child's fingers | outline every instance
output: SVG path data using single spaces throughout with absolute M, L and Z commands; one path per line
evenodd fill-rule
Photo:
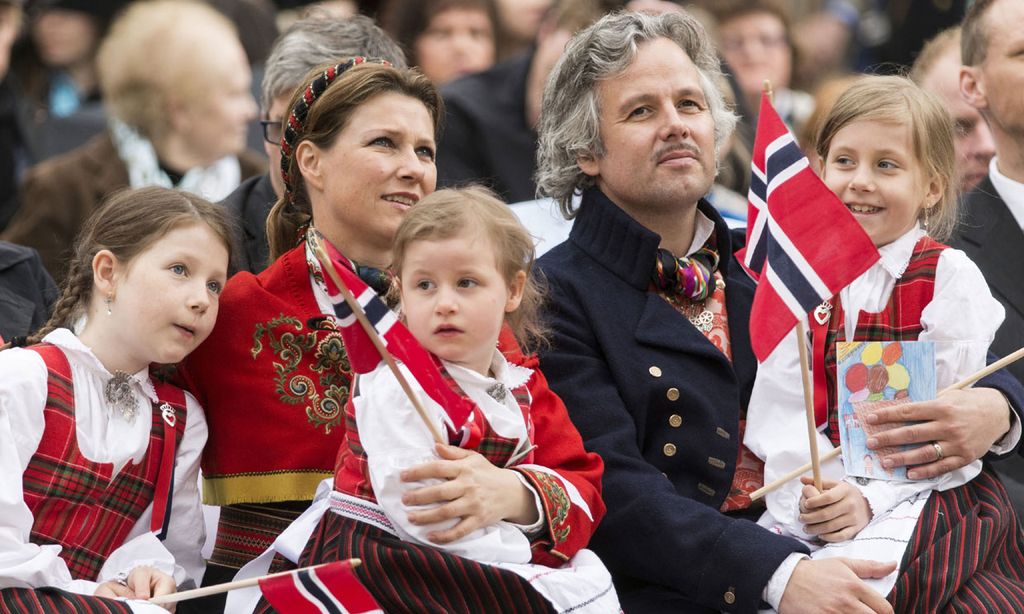
M 176 584 L 172 576 L 154 569 L 150 582 L 152 595 L 154 597 L 174 593 L 177 589 Z
M 820 534 L 818 536 L 821 540 L 832 543 L 847 541 L 856 536 L 857 532 L 852 526 L 849 526 L 836 532 Z
M 136 598 L 146 600 L 153 596 L 151 593 L 151 581 L 153 568 L 147 567 L 137 567 L 133 569 L 128 578 L 128 583 L 134 593 Z
M 830 480 L 828 487 L 823 483 L 824 490 L 818 495 L 806 499 L 804 508 L 808 510 L 812 510 L 829 506 L 843 500 L 847 495 L 848 491 L 845 487 L 845 483 L 838 483 Z
M 843 510 L 836 506 L 832 505 L 820 508 L 803 513 L 798 516 L 798 521 L 808 526 L 820 525 L 834 520 L 843 514 Z
M 95 596 L 114 599 L 119 598 L 132 598 L 134 595 L 129 587 L 115 581 L 109 581 L 103 583 L 98 586 L 95 592 Z
M 845 515 L 841 515 L 823 522 L 813 523 L 806 524 L 805 529 L 809 534 L 818 536 L 823 538 L 823 536 L 840 532 L 851 527 L 852 519 Z

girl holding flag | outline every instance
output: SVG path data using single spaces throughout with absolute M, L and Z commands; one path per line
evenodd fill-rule
M 879 250 L 881 258 L 810 317 L 815 350 L 816 378 L 823 384 L 813 400 L 827 419 L 818 436 L 821 450 L 840 445 L 837 416 L 836 343 L 840 341 L 935 341 L 936 383 L 942 389 L 983 368 L 988 347 L 1004 315 L 976 266 L 961 252 L 937 242 L 950 234 L 957 218 L 952 121 L 939 101 L 902 77 L 869 77 L 860 79 L 841 96 L 824 121 L 816 143 L 823 182 L 839 197 Z M 760 522 L 772 530 L 799 537 L 818 547 L 813 558 L 840 556 L 898 562 L 898 570 L 872 584 L 899 611 L 933 611 L 982 604 L 990 611 L 1012 611 L 1024 604 L 1024 543 L 1013 507 L 997 478 L 978 460 L 933 481 L 898 482 L 847 477 L 839 460 L 821 465 L 826 478 L 821 493 L 805 478 L 766 495 L 768 510 Z M 808 457 L 801 398 L 796 333 L 791 333 L 758 369 L 744 443 L 765 461 L 766 481 L 802 465 Z M 932 444 L 939 460 L 944 456 L 940 443 Z
M 528 384 L 539 377 L 535 364 L 517 352 L 508 357 L 495 347 L 504 328 L 526 348 L 543 341 L 536 311 L 542 297 L 529 274 L 533 260 L 533 240 L 505 204 L 481 187 L 432 193 L 406 215 L 396 235 L 393 267 L 407 333 L 401 323 L 379 325 L 415 397 L 425 409 L 426 426 L 396 375 L 385 363 L 358 377 L 351 401 L 346 406 L 346 440 L 339 451 L 332 494 L 297 524 L 308 526 L 322 515 L 299 562 L 302 566 L 356 557 L 364 562 L 355 572 L 386 612 L 562 611 L 619 612 L 609 573 L 593 553 L 583 549 L 604 510 L 599 494 L 600 459 L 586 452 L 564 409 L 549 397 L 534 401 Z M 366 372 L 356 339 L 346 330 L 345 339 L 354 371 Z M 330 258 L 347 286 L 359 283 L 336 253 Z M 367 366 L 381 363 L 381 356 L 369 347 Z M 331 296 L 339 295 L 328 274 L 324 275 Z M 365 303 L 366 291 L 352 290 Z M 365 304 L 367 314 L 381 310 Z

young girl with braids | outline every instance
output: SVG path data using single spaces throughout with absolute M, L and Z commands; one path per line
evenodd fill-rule
M 209 335 L 217 316 L 219 295 L 226 279 L 230 248 L 230 231 L 223 209 L 189 193 L 159 187 L 117 192 L 90 219 L 79 236 L 52 319 L 29 340 L 30 346 L 0 351 L 0 471 L 6 476 L 0 485 L 0 612 L 96 612 L 163 611 L 154 605 L 101 598 L 143 599 L 176 591 L 178 585 L 196 583 L 203 573 L 204 524 L 197 489 L 199 456 L 208 435 L 203 411 L 190 394 L 151 375 L 151 365 L 178 363 Z
M 875 342 L 880 347 L 894 341 L 934 341 L 936 386 L 941 390 L 985 367 L 987 349 L 1003 319 L 1003 309 L 991 294 L 981 272 L 963 253 L 940 243 L 957 223 L 952 119 L 939 100 L 902 77 L 867 76 L 859 79 L 840 96 L 821 125 L 816 144 L 823 182 L 844 202 L 878 249 L 881 259 L 808 318 L 817 384 L 814 399 L 818 415 L 828 420 L 818 438 L 821 453 L 840 444 L 836 342 L 847 341 Z M 760 523 L 774 531 L 804 539 L 813 546 L 812 558 L 843 557 L 898 563 L 897 570 L 881 579 L 866 580 L 900 612 L 973 611 L 1019 611 L 1024 599 L 1024 542 L 1013 506 L 997 477 L 978 460 L 929 480 L 892 481 L 883 478 L 892 461 L 884 456 L 872 479 L 847 475 L 839 458 L 822 465 L 824 490 L 818 491 L 809 477 L 793 481 L 766 496 L 767 510 Z M 744 442 L 765 461 L 765 477 L 768 482 L 805 463 L 809 456 L 795 331 L 758 368 Z M 932 443 L 936 461 L 952 446 L 940 437 Z
M 529 347 L 543 340 L 537 312 L 542 296 L 530 274 L 534 258 L 533 240 L 506 205 L 483 187 L 436 191 L 407 213 L 395 236 L 393 269 L 402 317 L 410 333 L 435 360 L 448 387 L 471 411 L 471 434 L 457 433 L 445 407 L 428 394 L 404 364 L 400 367 L 438 433 L 446 434 L 452 445 L 437 443 L 387 365 L 359 377 L 345 412 L 346 439 L 337 456 L 333 491 L 284 533 L 276 545 L 284 552 L 305 549 L 297 564 L 302 566 L 357 557 L 362 560 L 360 579 L 386 612 L 619 612 L 610 574 L 594 553 L 583 549 L 605 510 L 596 487 L 601 461 L 582 451 L 582 442 L 563 408 L 533 401 L 528 383 L 538 375 L 536 365 L 509 360 L 497 345 L 503 333 Z M 318 524 L 307 544 L 308 527 Z

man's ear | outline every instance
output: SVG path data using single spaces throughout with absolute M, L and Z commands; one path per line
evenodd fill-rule
M 583 173 L 592 177 L 597 177 L 599 174 L 598 161 L 594 156 L 590 154 L 582 155 L 577 157 L 577 164 Z
M 983 79 L 980 78 L 977 67 L 971 66 L 962 66 L 960 70 L 960 91 L 961 95 L 967 103 L 979 111 L 988 107 L 986 89 Z
M 307 186 L 323 191 L 324 177 L 322 166 L 323 151 L 314 144 L 308 141 L 302 141 L 295 149 L 295 159 L 301 174 Z

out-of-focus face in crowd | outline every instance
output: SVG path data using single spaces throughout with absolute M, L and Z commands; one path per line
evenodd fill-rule
M 959 90 L 960 52 L 958 47 L 951 47 L 949 51 L 936 60 L 929 71 L 923 77 L 920 82 L 921 87 L 934 93 L 942 99 L 953 118 L 955 126 L 954 132 L 960 191 L 967 192 L 983 179 L 988 172 L 988 163 L 995 153 L 994 143 L 988 126 L 977 110 L 966 102 Z
M 506 34 L 514 45 L 523 46 L 531 44 L 536 36 L 545 13 L 552 4 L 552 0 L 497 0 L 499 18 Z
M 31 34 L 43 63 L 50 67 L 65 68 L 91 59 L 98 45 L 100 24 L 97 18 L 84 12 L 59 8 L 46 8 L 31 20 Z
M 731 69 L 747 101 L 756 101 L 759 97 L 765 79 L 769 80 L 775 89 L 789 88 L 792 69 L 792 50 L 788 41 L 784 22 L 778 16 L 768 12 L 751 12 L 738 15 L 720 23 L 719 30 L 721 54 Z
M 421 71 L 438 86 L 463 75 L 489 68 L 495 61 L 494 26 L 488 13 L 481 7 L 456 5 L 439 11 L 430 17 L 426 29 L 414 40 L 414 56 Z
M 256 117 L 258 109 L 251 92 L 251 73 L 242 46 L 235 40 L 230 38 L 212 39 L 210 43 L 216 52 L 209 55 L 195 77 L 205 95 L 189 97 L 181 107 L 178 130 L 199 156 L 207 160 L 216 160 L 226 155 L 238 153 L 245 148 L 249 122 Z

